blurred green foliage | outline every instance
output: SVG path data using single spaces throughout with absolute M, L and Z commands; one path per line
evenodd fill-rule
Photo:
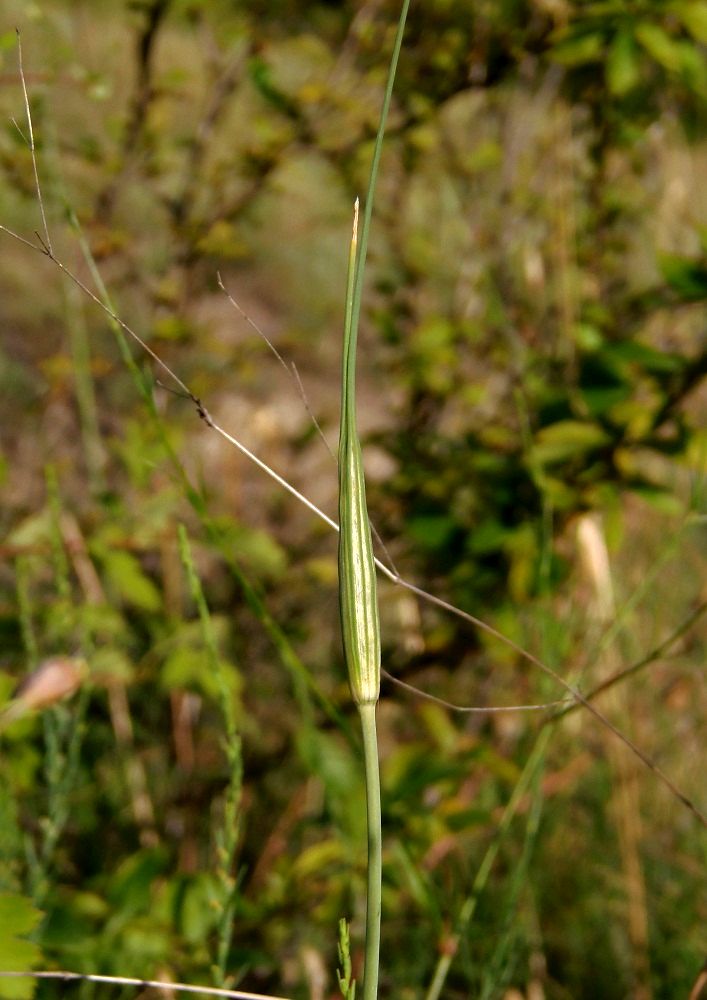
M 359 386 L 372 518 L 404 576 L 488 621 L 586 688 L 659 645 L 704 597 L 707 214 L 705 115 L 707 83 L 707 3 L 697 0 L 583 3 L 578 0 L 418 0 L 411 9 L 374 216 Z M 335 539 L 166 392 L 137 348 L 137 376 L 126 368 L 106 317 L 37 255 L 0 233 L 0 394 L 3 563 L 0 567 L 0 661 L 16 679 L 45 655 L 83 651 L 93 679 L 76 700 L 0 734 L 0 885 L 27 963 L 39 947 L 46 965 L 80 971 L 215 982 L 226 907 L 233 896 L 233 931 L 224 961 L 231 983 L 300 998 L 336 996 L 336 924 L 350 918 L 352 973 L 360 981 L 365 842 L 363 785 L 337 631 Z M 20 26 L 48 219 L 58 255 L 90 283 L 71 217 L 73 212 L 119 312 L 204 400 L 214 417 L 329 512 L 335 509 L 335 469 L 283 367 L 218 289 L 216 273 L 299 374 L 325 433 L 335 432 L 347 236 L 354 197 L 364 189 L 397 14 L 394 4 L 156 1 L 128 4 L 7 1 L 0 15 L 0 222 L 30 239 L 39 221 L 16 65 L 15 24 Z M 701 842 L 689 816 L 642 770 L 637 862 L 645 892 L 640 914 L 627 887 L 618 776 L 600 729 L 576 715 L 554 728 L 542 764 L 502 843 L 498 825 L 542 727 L 538 715 L 456 715 L 388 686 L 380 711 L 385 833 L 382 996 L 424 997 L 439 957 L 455 953 L 441 996 L 569 998 L 686 997 L 707 949 Z M 512 650 L 387 584 L 381 591 L 385 666 L 411 683 L 463 705 L 539 703 L 562 695 Z M 699 623 L 625 685 L 624 698 L 601 705 L 696 801 L 701 797 L 704 629 Z M 602 514 L 614 578 L 614 619 L 600 622 L 574 531 L 585 512 Z M 243 746 L 237 854 L 224 860 L 224 825 L 233 793 L 233 744 L 225 740 L 224 690 Z M 186 525 L 211 624 L 210 641 L 178 545 L 178 524 Z M 487 883 L 457 941 L 454 932 L 489 844 L 499 847 Z M 649 932 L 641 953 L 635 934 L 642 920 Z

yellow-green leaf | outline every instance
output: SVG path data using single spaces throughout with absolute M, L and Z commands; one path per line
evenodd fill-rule
M 538 433 L 533 448 L 533 457 L 542 464 L 549 464 L 569 459 L 576 455 L 585 453 L 608 443 L 609 439 L 605 431 L 596 424 L 570 420 L 564 420 L 544 428 Z
M 633 35 L 627 31 L 621 31 L 616 35 L 609 49 L 605 68 L 607 84 L 610 92 L 616 96 L 620 97 L 626 94 L 638 83 L 640 76 L 640 68 L 639 53 Z
M 30 971 L 41 960 L 41 952 L 39 946 L 26 938 L 38 925 L 42 918 L 42 913 L 34 907 L 30 900 L 17 894 L 4 893 L 0 895 L 0 971 Z M 26 1000 L 33 995 L 35 983 L 31 978 L 8 979 L 0 979 L 0 996 L 9 1000 Z

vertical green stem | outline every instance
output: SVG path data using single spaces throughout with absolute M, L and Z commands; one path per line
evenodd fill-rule
M 393 49 L 389 65 L 386 86 L 374 148 L 365 201 L 358 254 L 358 258 L 353 292 L 351 325 L 355 331 L 358 327 L 363 289 L 363 284 L 370 228 L 378 170 L 380 162 L 387 119 L 391 102 L 395 78 L 410 4 L 410 0 L 403 0 L 399 17 Z
M 382 832 L 379 766 L 376 727 L 376 706 L 374 702 L 358 705 L 361 722 L 363 738 L 366 788 L 368 844 L 366 936 L 363 1000 L 376 1000 L 378 991 L 379 960 L 381 924 L 382 864 Z
M 352 694 L 359 708 L 364 746 L 368 841 L 366 938 L 363 1000 L 377 1000 L 378 988 L 382 897 L 382 832 L 378 752 L 375 715 L 380 685 L 380 632 L 377 601 L 375 568 L 367 510 L 361 449 L 357 434 L 355 396 L 356 347 L 368 240 L 376 182 L 387 118 L 410 0 L 402 0 L 402 4 L 374 150 L 365 205 L 361 244 L 358 243 L 358 199 L 356 204 L 348 270 L 342 375 L 342 397 L 339 451 L 339 508 L 340 514 L 339 587 L 343 644 Z

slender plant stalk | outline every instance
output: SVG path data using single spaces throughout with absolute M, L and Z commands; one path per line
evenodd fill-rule
M 380 686 L 380 631 L 377 600 L 376 569 L 367 509 L 361 448 L 357 433 L 355 392 L 356 350 L 366 256 L 375 189 L 387 119 L 410 0 L 403 0 L 371 164 L 360 242 L 358 236 L 358 199 L 356 203 L 348 269 L 342 373 L 341 419 L 339 445 L 339 578 L 342 636 L 352 694 L 359 710 L 363 738 L 366 788 L 368 843 L 366 939 L 363 1000 L 376 1000 L 378 992 L 382 882 L 382 834 L 379 765 L 375 715 Z
M 72 714 L 59 712 L 45 713 L 43 717 L 45 747 L 46 813 L 40 821 L 37 842 L 28 835 L 24 841 L 33 899 L 36 905 L 42 906 L 49 892 L 49 877 L 60 838 L 70 817 L 72 793 L 77 783 L 83 734 L 83 721 L 88 703 L 88 689 L 84 686 L 80 691 L 75 710 Z M 45 468 L 45 474 L 51 520 L 50 534 L 54 579 L 61 616 L 58 620 L 61 634 L 66 642 L 75 641 L 78 622 L 73 604 L 69 564 L 60 529 L 61 503 L 56 469 L 50 465 Z M 39 651 L 32 624 L 33 618 L 27 564 L 22 561 L 18 585 L 18 599 L 23 634 L 30 670 L 38 665 Z M 81 636 L 81 644 L 85 649 L 87 637 Z
M 33 621 L 33 609 L 31 595 L 30 568 L 28 556 L 18 556 L 15 563 L 16 594 L 18 609 L 18 616 L 23 645 L 27 662 L 27 673 L 37 667 L 40 659 L 39 648 Z
M 219 913 L 217 947 L 212 973 L 218 985 L 227 985 L 226 970 L 232 935 L 237 893 L 237 880 L 233 870 L 240 834 L 240 810 L 243 772 L 242 747 L 233 697 L 225 667 L 220 657 L 210 612 L 193 559 L 186 529 L 180 524 L 178 531 L 180 557 L 187 574 L 192 597 L 197 607 L 201 623 L 203 641 L 208 657 L 210 670 L 217 684 L 219 699 L 226 730 L 223 745 L 229 771 L 229 777 L 226 789 L 222 824 L 216 835 L 217 860 L 216 873 L 218 887 L 212 901 Z
M 363 1000 L 373 1000 L 377 997 L 378 985 L 382 898 L 382 830 L 380 785 L 375 704 L 363 704 L 358 707 L 362 729 L 365 767 L 368 844 L 367 873 L 367 901 L 364 985 Z
M 349 926 L 346 920 L 342 918 L 339 923 L 339 940 L 338 944 L 339 968 L 337 972 L 337 977 L 342 1000 L 355 1000 L 355 981 L 352 977 L 352 965 L 350 953 L 350 945 Z
M 360 313 L 365 266 L 375 190 L 385 131 L 403 38 L 410 0 L 403 0 L 389 67 L 385 93 L 373 153 L 363 214 L 353 294 L 351 322 L 353 329 L 357 331 Z

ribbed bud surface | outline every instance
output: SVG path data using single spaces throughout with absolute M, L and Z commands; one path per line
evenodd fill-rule
M 355 434 L 352 439 L 347 433 L 340 449 L 340 490 L 339 505 L 340 527 L 339 552 L 339 589 L 343 644 L 353 698 L 357 704 L 374 703 L 378 700 L 380 684 L 380 633 L 377 598 L 376 575 L 365 495 L 365 485 L 360 444 Z

